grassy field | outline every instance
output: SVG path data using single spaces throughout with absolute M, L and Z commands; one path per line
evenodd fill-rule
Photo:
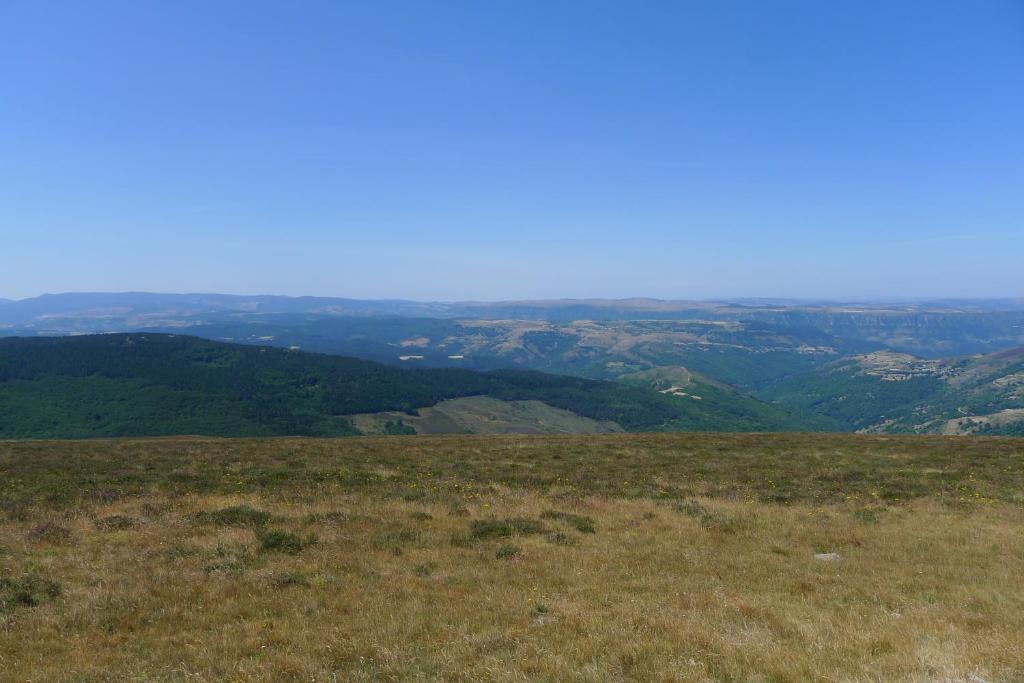
M 21 681 L 194 680 L 332 681 L 336 680 L 1019 681 L 1024 671 L 1024 439 L 834 435 L 615 434 L 583 436 L 471 436 L 316 439 L 179 439 L 0 442 L 0 679 Z

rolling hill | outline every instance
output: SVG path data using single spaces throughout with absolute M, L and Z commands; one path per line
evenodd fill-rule
M 758 431 L 808 428 L 807 423 L 749 397 L 737 393 L 728 401 L 707 404 L 685 397 L 666 395 L 648 387 L 517 370 L 476 371 L 456 368 L 400 368 L 364 360 L 276 348 L 234 345 L 185 336 L 148 333 L 0 339 L 0 436 L 8 438 L 70 438 L 181 434 L 226 435 L 346 435 L 360 433 L 350 416 L 396 411 L 410 415 L 450 399 L 481 396 L 507 402 L 531 401 L 615 429 L 631 431 L 684 430 L 717 430 Z

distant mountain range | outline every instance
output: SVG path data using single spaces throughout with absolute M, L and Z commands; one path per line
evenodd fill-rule
M 769 321 L 782 315 L 784 319 L 797 321 L 803 316 L 821 314 L 864 316 L 897 320 L 909 315 L 948 314 L 1024 313 L 1024 298 L 943 300 L 892 302 L 849 302 L 764 299 L 742 299 L 705 301 L 640 298 L 618 299 L 569 299 L 486 302 L 421 302 L 405 300 L 363 300 L 314 296 L 294 297 L 271 295 L 177 294 L 127 292 L 123 293 L 74 293 L 50 294 L 6 303 L 0 315 L 0 324 L 23 325 L 34 321 L 98 317 L 126 320 L 155 316 L 181 317 L 237 313 L 264 314 L 302 314 L 434 317 L 454 318 L 544 320 L 555 322 L 583 320 L 685 319 L 695 317 L 714 319 L 738 319 L 752 316 Z
M 690 402 L 686 419 L 670 428 L 699 429 L 816 429 L 958 433 L 1015 433 L 1024 419 L 1012 363 L 1002 362 L 1024 347 L 1024 299 L 869 303 L 748 300 L 702 302 L 643 299 L 470 302 L 365 301 L 322 297 L 240 296 L 210 294 L 74 293 L 0 303 L 0 336 L 49 336 L 134 332 L 186 334 L 214 341 L 349 356 L 406 369 L 445 368 L 486 372 L 501 369 L 535 370 L 558 375 L 645 385 Z M 534 429 L 545 420 L 585 431 L 604 428 L 551 412 L 526 418 L 523 405 L 513 409 L 479 400 L 440 404 L 460 396 L 444 396 L 427 411 L 430 419 L 406 420 L 418 430 L 489 428 L 479 418 L 482 411 L 490 416 L 492 426 L 533 420 Z M 387 406 L 370 405 L 358 422 L 371 432 L 395 421 Z M 978 367 L 993 370 L 980 381 Z M 644 428 L 664 428 L 655 420 Z
M 250 339 L 237 326 L 263 326 L 266 333 L 257 336 L 277 336 L 284 327 L 298 337 L 297 345 L 342 343 L 349 337 L 342 319 L 415 318 L 436 321 L 467 320 L 545 322 L 557 333 L 562 326 L 583 321 L 598 323 L 642 321 L 738 323 L 775 329 L 792 338 L 816 345 L 815 339 L 828 337 L 844 351 L 894 350 L 932 358 L 988 352 L 1024 345 L 1024 299 L 975 300 L 886 303 L 788 302 L 772 300 L 700 301 L 666 301 L 650 299 L 482 302 L 420 302 L 389 300 L 370 301 L 320 297 L 240 296 L 214 294 L 74 293 L 43 296 L 0 304 L 0 335 L 59 335 L 80 333 L 191 329 L 194 334 L 211 337 L 213 333 L 244 342 Z M 372 343 L 378 336 L 365 321 L 348 323 L 372 330 L 365 336 Z M 234 329 L 221 335 L 225 327 Z

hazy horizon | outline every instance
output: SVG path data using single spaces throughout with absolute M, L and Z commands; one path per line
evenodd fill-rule
M 3 3 L 0 7 L 0 78 L 8 104 L 0 109 L 0 296 L 21 299 L 47 291 L 225 291 L 429 301 L 648 297 L 699 300 L 748 297 L 862 300 L 1014 297 L 1024 291 L 1024 7 L 1010 0 L 835 4 L 803 0 L 769 3 L 744 0 L 732 3 L 651 3 L 638 8 L 615 4 L 343 3 Z
M 950 302 L 979 302 L 1024 301 L 1024 296 L 1007 295 L 988 297 L 939 296 L 919 298 L 896 296 L 862 297 L 789 297 L 757 296 L 686 297 L 665 297 L 641 295 L 610 297 L 573 297 L 563 296 L 541 297 L 516 297 L 497 299 L 454 298 L 450 299 L 424 299 L 408 297 L 354 297 L 342 295 L 314 293 L 296 294 L 284 294 L 273 292 L 255 292 L 199 291 L 154 291 L 133 289 L 121 291 L 88 291 L 84 290 L 43 292 L 25 297 L 0 296 L 1 302 L 13 302 L 26 301 L 43 297 L 56 297 L 72 295 L 93 296 L 127 296 L 131 295 L 178 296 L 219 296 L 245 298 L 280 297 L 295 299 L 309 298 L 318 299 L 344 299 L 356 301 L 390 301 L 429 304 L 468 303 L 493 304 L 519 302 L 613 302 L 646 301 L 672 303 L 733 303 L 756 302 L 786 304 L 834 304 L 841 305 L 920 304 Z

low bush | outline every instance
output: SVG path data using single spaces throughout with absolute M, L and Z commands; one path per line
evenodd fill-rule
M 237 505 L 210 512 L 201 512 L 196 515 L 197 521 L 222 526 L 251 526 L 256 527 L 265 525 L 270 521 L 271 515 L 265 511 L 259 510 L 248 505 Z
M 62 591 L 60 584 L 35 574 L 26 574 L 17 578 L 0 577 L 0 613 L 6 613 L 18 607 L 34 607 L 59 596 Z
M 497 559 L 510 559 L 517 556 L 521 553 L 520 547 L 514 544 L 504 543 L 498 549 L 495 555 Z
M 315 535 L 311 534 L 304 538 L 290 532 L 279 529 L 270 529 L 268 530 L 258 530 L 257 537 L 263 550 L 268 551 L 282 552 L 288 554 L 296 554 L 316 543 L 317 539 Z

